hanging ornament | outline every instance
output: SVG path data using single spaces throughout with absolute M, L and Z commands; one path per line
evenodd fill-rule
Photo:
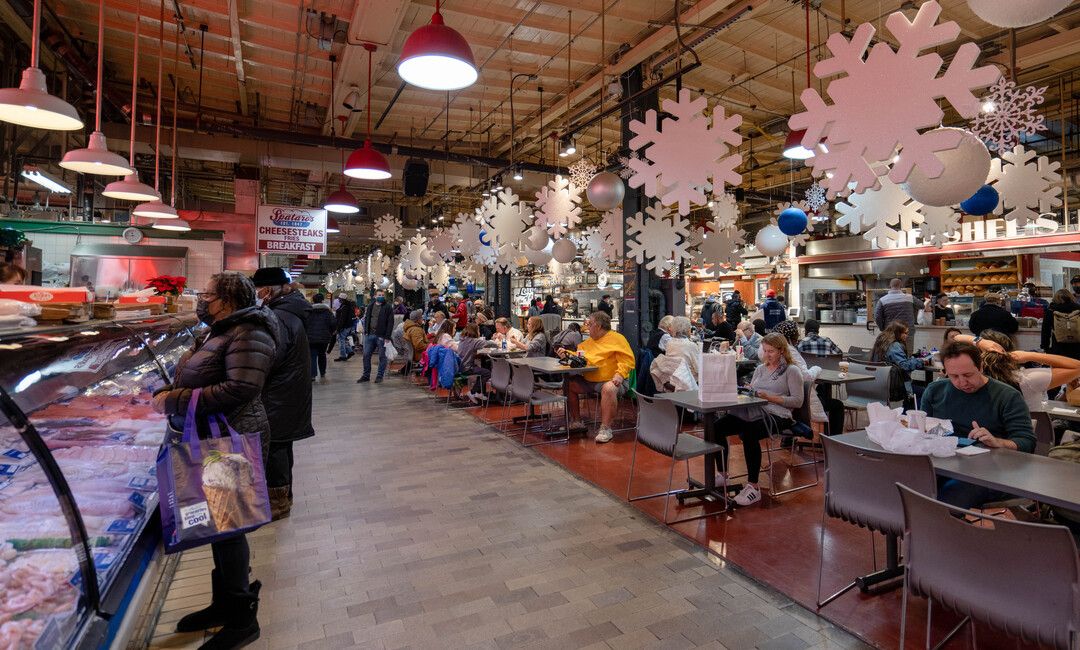
M 790 238 L 804 233 L 809 222 L 806 212 L 798 207 L 792 206 L 785 209 L 778 215 L 777 224 L 781 231 Z
M 623 214 L 621 209 L 613 209 L 605 212 L 599 225 L 599 230 L 604 239 L 606 254 L 611 261 L 618 263 L 623 259 L 624 251 L 624 237 Z
M 553 258 L 557 261 L 564 264 L 573 261 L 577 252 L 576 247 L 572 241 L 568 238 L 563 238 L 554 242 L 551 253 Z
M 970 197 L 960 203 L 960 207 L 965 213 L 973 215 L 981 216 L 991 213 L 997 206 L 1000 199 L 999 193 L 995 190 L 993 186 L 987 184 L 983 186 Z
M 377 239 L 384 243 L 390 243 L 398 241 L 402 238 L 403 230 L 400 222 L 390 214 L 386 214 L 376 219 L 374 223 L 374 234 Z
M 569 174 L 568 177 L 571 183 L 580 188 L 585 188 L 596 173 L 597 167 L 588 159 L 583 157 L 568 167 Z
M 955 205 L 969 197 L 985 183 L 990 169 L 990 155 L 987 148 L 980 139 L 969 131 L 948 127 L 943 127 L 926 133 L 928 135 L 938 132 L 959 132 L 959 141 L 956 147 L 938 152 L 937 157 L 944 166 L 944 172 L 933 178 L 929 178 L 919 169 L 914 169 L 907 181 L 900 186 L 913 198 L 923 204 L 937 207 Z
M 759 230 L 755 238 L 755 246 L 759 252 L 768 257 L 775 257 L 784 253 L 787 249 L 789 245 L 788 237 L 777 226 L 769 224 Z
M 831 34 L 826 44 L 832 57 L 815 64 L 814 74 L 821 79 L 847 73 L 829 82 L 824 93 L 834 102 L 827 105 L 816 89 L 806 88 L 800 98 L 807 110 L 790 117 L 789 129 L 806 131 L 801 145 L 814 151 L 827 138 L 827 151 L 822 147 L 807 162 L 826 187 L 829 199 L 848 192 L 848 183 L 854 181 L 856 193 L 878 186 L 878 177 L 887 173 L 893 182 L 905 182 L 913 169 L 918 169 L 928 178 L 937 178 L 945 169 L 935 153 L 958 146 L 959 132 L 921 130 L 939 126 L 944 114 L 937 100 L 945 99 L 962 117 L 970 119 L 979 113 L 981 102 L 971 91 L 989 86 L 1001 76 L 996 66 L 973 67 L 981 51 L 974 42 L 960 45 L 941 77 L 942 58 L 934 52 L 923 52 L 955 41 L 961 29 L 954 21 L 936 24 L 942 10 L 937 0 L 924 1 L 912 22 L 902 12 L 891 13 L 884 22 L 900 46 L 895 52 L 886 40 L 880 40 L 866 53 L 876 31 L 871 23 L 862 23 L 849 41 L 842 33 Z
M 925 206 L 912 198 L 897 185 L 886 178 L 881 178 L 881 188 L 849 196 L 845 202 L 836 203 L 836 209 L 842 215 L 837 220 L 837 226 L 846 227 L 854 234 L 862 234 L 864 238 L 880 248 L 891 248 L 897 246 L 900 240 L 899 231 L 909 232 L 924 221 L 926 214 L 933 213 L 939 216 L 945 213 L 932 206 Z
M 814 181 L 805 192 L 805 202 L 809 211 L 817 213 L 827 205 L 826 189 Z
M 536 193 L 535 213 L 536 223 L 545 227 L 552 238 L 558 240 L 579 225 L 581 221 L 581 189 L 559 174 L 554 179 L 550 181 Z
M 714 191 L 722 190 L 724 184 L 739 185 L 743 177 L 734 171 L 742 163 L 741 154 L 731 151 L 743 141 L 738 129 L 743 119 L 738 114 L 726 118 L 723 106 L 717 104 L 708 118 L 703 112 L 707 107 L 707 101 L 703 96 L 693 100 L 691 90 L 683 88 L 677 100 L 665 99 L 662 104 L 663 110 L 671 116 L 660 120 L 656 110 L 646 111 L 645 122 L 632 120 L 628 126 L 636 135 L 628 144 L 633 149 L 643 149 L 643 159 L 628 161 L 634 173 L 628 181 L 631 188 L 643 187 L 647 196 L 660 199 L 663 205 L 678 205 L 679 215 L 689 215 L 691 204 L 704 205 L 707 199 L 701 188 L 711 181 Z
M 689 232 L 686 220 L 676 216 L 669 217 L 659 203 L 647 206 L 644 214 L 639 212 L 627 220 L 626 231 L 629 238 L 626 242 L 627 255 L 634 258 L 638 263 L 645 263 L 647 269 L 654 271 L 663 267 L 677 266 L 680 261 L 691 260 Z
M 460 253 L 467 257 L 477 252 L 482 245 L 481 240 L 482 225 L 471 215 L 464 213 L 459 213 L 453 226 L 453 231 L 456 241 L 456 245 Z
M 507 188 L 498 192 L 484 201 L 481 207 L 489 240 L 489 244 L 501 254 L 506 254 L 509 249 L 516 248 L 522 236 L 533 217 L 524 204 L 519 202 L 518 197 L 511 189 Z
M 1071 0 L 1027 0 L 1012 2 L 1005 0 L 967 0 L 968 7 L 982 20 L 994 26 L 1005 28 L 1017 28 L 1035 24 L 1049 19 L 1067 7 Z
M 971 123 L 971 131 L 986 143 L 990 150 L 1006 151 L 1018 144 L 1020 135 L 1032 136 L 1047 129 L 1044 116 L 1036 111 L 1036 107 L 1043 103 L 1047 87 L 1037 88 L 1030 86 L 1021 89 L 1013 82 L 1003 77 L 991 87 L 990 93 L 984 100 L 982 110 Z
M 997 215 L 1003 215 L 1006 220 L 1014 220 L 1021 228 L 1036 219 L 1040 214 L 1062 206 L 1060 164 L 1056 162 L 1051 163 L 1047 156 L 1040 156 L 1035 160 L 1036 152 L 1027 150 L 1020 144 L 993 160 L 987 182 L 1000 194 L 1000 200 L 993 212 Z
M 631 165 L 631 161 L 641 161 L 640 155 L 635 151 L 631 151 L 628 156 L 619 156 L 618 160 L 621 167 L 617 175 L 626 181 L 634 175 L 634 171 Z
M 582 243 L 582 256 L 595 273 L 608 268 L 608 260 L 606 254 L 606 243 L 603 234 L 598 227 L 591 227 L 585 231 Z
M 534 251 L 542 251 L 548 246 L 550 239 L 545 229 L 541 226 L 532 226 L 525 234 L 524 240 L 526 247 Z
M 598 210 L 611 210 L 621 205 L 625 195 L 625 188 L 622 180 L 615 174 L 604 171 L 593 176 L 586 189 L 586 195 L 592 206 Z
M 712 232 L 698 231 L 696 250 L 694 257 L 694 263 L 699 266 L 710 268 L 705 275 L 721 276 L 725 270 L 724 266 L 732 267 L 742 262 L 741 250 L 745 245 L 745 232 L 736 227 L 721 228 L 715 219 L 707 225 L 712 228 Z

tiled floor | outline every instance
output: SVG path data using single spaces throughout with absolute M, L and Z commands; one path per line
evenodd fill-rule
M 297 499 L 292 517 L 266 527 L 251 536 L 254 575 L 265 583 L 259 616 L 264 632 L 254 648 L 691 648 L 765 648 L 862 647 L 862 643 L 782 595 L 746 577 L 703 548 L 654 522 L 650 517 L 531 450 L 524 449 L 462 411 L 446 411 L 440 403 L 395 376 L 382 384 L 355 385 L 359 358 L 347 364 L 331 364 L 330 383 L 315 386 L 316 438 L 297 444 Z M 152 645 L 156 648 L 196 648 L 202 636 L 170 633 L 178 617 L 208 602 L 210 559 L 206 549 L 184 555 Z M 593 454 L 602 465 L 623 445 L 613 445 Z M 768 556 L 805 552 L 794 547 L 758 549 Z M 544 448 L 552 455 L 569 454 L 573 445 Z M 612 477 L 610 489 L 618 494 L 618 479 Z

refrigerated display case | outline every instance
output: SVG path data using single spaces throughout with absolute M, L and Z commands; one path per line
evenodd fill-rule
M 85 323 L 73 326 L 36 329 L 0 337 L 0 647 L 48 649 L 105 647 L 121 627 L 140 582 L 148 579 L 153 557 L 160 553 L 155 461 L 165 430 L 165 419 L 151 409 L 152 390 L 168 381 L 177 360 L 195 341 L 195 317 L 170 315 L 143 319 Z

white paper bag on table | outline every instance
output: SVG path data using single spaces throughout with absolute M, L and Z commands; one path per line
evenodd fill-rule
M 736 401 L 738 397 L 736 365 L 736 355 L 733 351 L 725 353 L 706 353 L 701 356 L 698 381 L 699 387 L 699 399 L 705 402 Z

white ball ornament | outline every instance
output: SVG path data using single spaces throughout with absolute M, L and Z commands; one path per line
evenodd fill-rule
M 1049 19 L 1065 8 L 1072 0 L 967 0 L 970 9 L 982 20 L 993 25 L 1004 28 L 1017 28 L 1035 24 Z
M 550 238 L 546 230 L 543 226 L 534 226 L 528 230 L 525 236 L 525 242 L 527 247 L 535 251 L 541 251 L 546 248 L 550 240 Z
M 437 253 L 430 249 L 425 248 L 420 255 L 420 262 L 426 266 L 433 266 L 437 264 L 439 260 Z
M 556 261 L 563 263 L 567 263 L 572 261 L 576 255 L 576 247 L 573 242 L 566 238 L 562 238 L 555 242 L 552 248 L 552 255 Z
M 418 286 L 418 282 L 414 279 L 406 277 L 400 282 L 401 286 L 407 290 L 415 290 Z
M 913 169 L 907 181 L 900 186 L 907 194 L 924 205 L 938 207 L 955 205 L 969 198 L 985 184 L 990 170 L 991 157 L 986 145 L 976 136 L 968 131 L 947 126 L 933 131 L 958 131 L 962 133 L 958 146 L 953 149 L 937 152 L 937 156 L 944 166 L 944 171 L 936 178 L 928 178 L 917 168 Z
M 613 209 L 622 203 L 625 193 L 625 189 L 622 179 L 617 175 L 610 172 L 599 172 L 591 179 L 586 188 L 586 194 L 589 201 L 596 209 L 603 211 Z
M 787 248 L 789 244 L 788 236 L 783 233 L 777 225 L 767 225 L 758 231 L 755 240 L 755 246 L 762 254 L 770 257 L 774 257 L 782 254 Z

